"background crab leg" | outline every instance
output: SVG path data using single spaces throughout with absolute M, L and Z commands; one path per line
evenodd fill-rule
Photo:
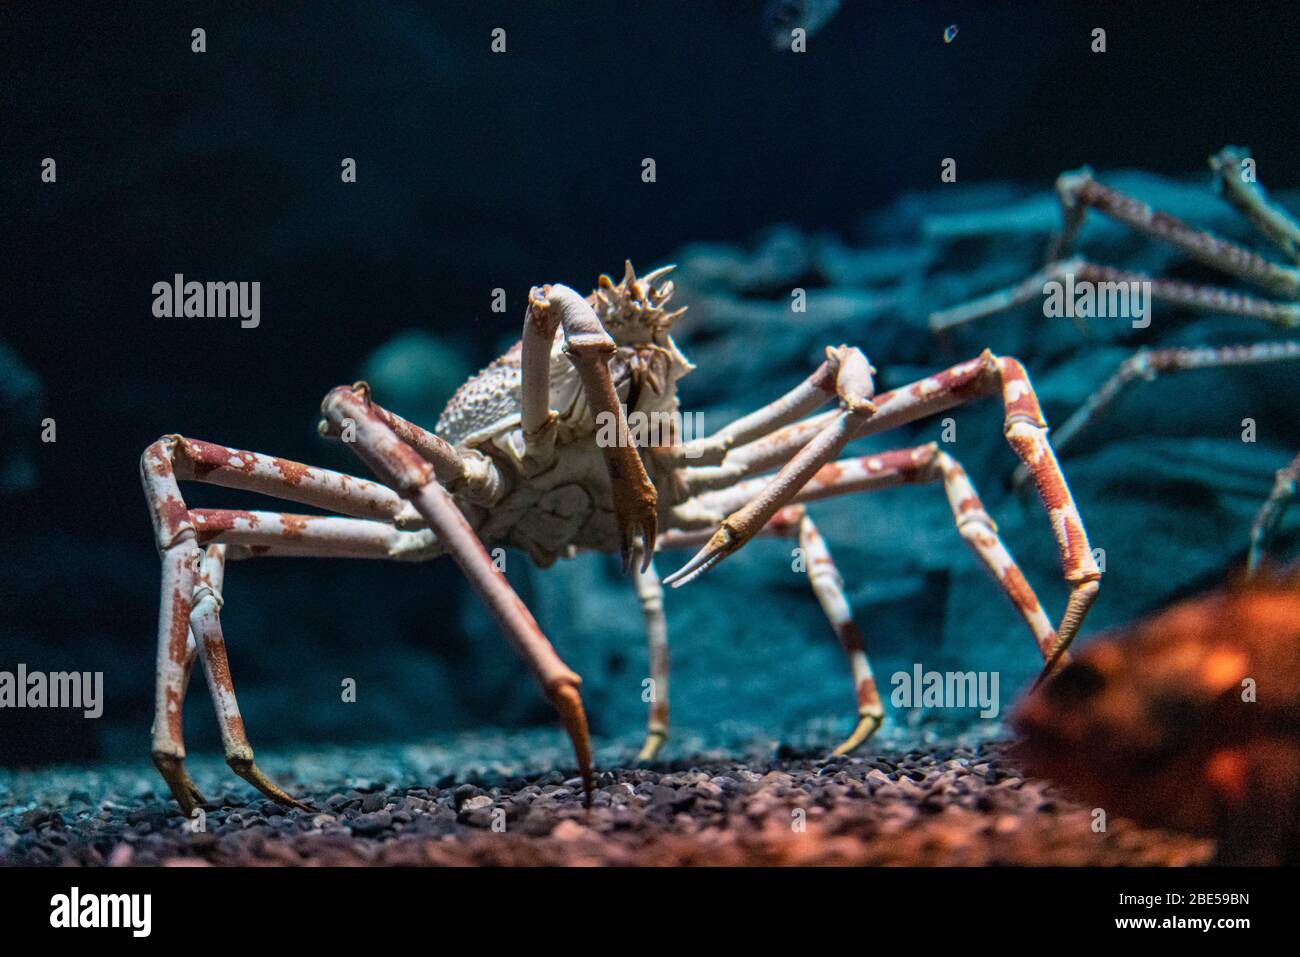
M 636 447 L 630 440 L 625 413 L 609 371 L 609 360 L 618 348 L 589 303 L 571 288 L 557 284 L 531 289 L 521 346 L 521 425 L 524 437 L 526 467 L 542 471 L 554 461 L 558 413 L 550 409 L 549 381 L 551 348 L 557 329 L 563 329 L 566 353 L 577 371 L 587 400 L 598 417 L 610 415 L 616 426 L 616 441 L 603 444 L 602 451 L 611 482 L 624 566 L 629 569 L 637 537 L 641 538 L 643 569 L 653 553 L 656 534 L 656 490 L 651 483 Z
M 1049 259 L 1057 259 L 1071 247 L 1083 220 L 1087 208 L 1091 207 L 1140 233 L 1170 245 L 1204 265 L 1236 277 L 1287 299 L 1300 298 L 1300 269 L 1274 263 L 1237 244 L 1191 226 L 1132 197 L 1096 181 L 1088 168 L 1059 176 L 1056 186 L 1066 222 Z
M 1252 365 L 1300 359 L 1300 341 L 1288 340 L 1235 346 L 1141 350 L 1122 362 L 1109 379 L 1099 388 L 1059 427 L 1053 431 L 1053 445 L 1058 453 L 1068 445 L 1116 399 L 1128 385 L 1137 380 L 1153 380 L 1158 374 L 1196 369 Z M 1027 468 L 1022 464 L 1015 470 L 1014 481 L 1019 486 L 1028 475 Z
M 191 670 L 199 650 L 189 626 L 195 590 L 200 584 L 201 545 L 226 532 L 237 538 L 241 523 L 250 524 L 265 515 L 264 532 L 274 526 L 280 532 L 264 541 L 237 542 L 229 557 L 243 557 L 248 548 L 265 548 L 274 553 L 310 554 L 315 538 L 338 536 L 338 517 L 290 516 L 287 524 L 276 514 L 187 509 L 178 482 L 191 480 L 263 493 L 318 507 L 418 526 L 424 521 L 398 494 L 378 483 L 282 459 L 169 434 L 149 446 L 141 457 L 142 481 L 162 562 L 156 666 L 156 696 L 151 748 L 153 760 L 179 804 L 188 812 L 203 799 L 184 770 L 183 703 Z M 403 539 L 390 524 L 378 521 L 359 524 L 373 541 L 380 533 L 400 547 L 432 548 L 431 533 Z
M 875 434 L 978 398 L 1000 393 L 1005 407 L 1004 430 L 1009 444 L 1030 470 L 1058 542 L 1064 578 L 1072 589 L 1043 674 L 1050 674 L 1072 641 L 1096 595 L 1100 573 L 1073 500 L 1047 437 L 1047 425 L 1026 371 L 1016 359 L 995 356 L 987 349 L 981 356 L 897 390 L 876 397 L 874 415 L 854 417 L 849 439 Z M 825 443 L 816 455 L 796 455 L 751 501 L 727 516 L 703 550 L 665 582 L 681 582 L 697 576 L 740 546 L 760 528 L 753 523 L 766 509 L 790 503 L 813 476 L 810 465 L 824 466 L 834 443 Z
M 1248 150 L 1226 147 L 1209 160 L 1220 189 L 1232 204 L 1263 234 L 1295 261 L 1300 262 L 1300 226 L 1287 210 L 1269 200 L 1262 186 L 1254 179 L 1247 181 L 1243 176 L 1243 163 L 1250 155 Z
M 337 429 L 347 420 L 355 422 L 356 440 L 351 446 L 375 473 L 415 507 L 434 532 L 442 547 L 452 556 L 508 638 L 517 649 L 560 714 L 573 745 L 589 803 L 592 786 L 591 753 L 587 722 L 578 688 L 582 680 L 560 658 L 528 610 L 491 559 L 483 545 L 449 494 L 436 481 L 432 466 L 404 443 L 370 406 L 366 395 L 350 387 L 337 387 L 322 402 L 322 414 Z
M 1250 550 L 1248 560 L 1248 572 L 1252 573 L 1257 569 L 1267 545 L 1289 504 L 1297 496 L 1297 486 L 1300 481 L 1300 454 L 1290 464 L 1277 471 L 1273 488 L 1268 498 L 1257 514 L 1252 525 Z
M 1300 326 L 1300 304 L 1274 302 L 1211 286 L 1160 279 L 1101 266 L 1079 259 L 1062 259 L 1073 245 L 1089 206 L 1143 234 L 1179 249 L 1193 259 L 1268 290 L 1286 300 L 1300 299 L 1300 269 L 1276 264 L 1237 244 L 1191 226 L 1095 180 L 1089 168 L 1060 175 L 1056 187 L 1063 214 L 1063 231 L 1052 240 L 1048 266 L 1019 284 L 931 315 L 930 327 L 938 332 L 1032 300 L 1042 293 L 1043 284 L 1072 273 L 1079 279 L 1094 282 L 1150 282 L 1152 298 L 1199 310 L 1222 312 L 1271 322 L 1287 327 Z M 1300 263 L 1300 226 L 1286 210 L 1269 200 L 1257 182 L 1243 180 L 1241 164 L 1249 152 L 1228 147 L 1209 159 L 1220 191 L 1263 235 Z

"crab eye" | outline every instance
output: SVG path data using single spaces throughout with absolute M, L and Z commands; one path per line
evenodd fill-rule
M 1084 701 L 1099 692 L 1105 684 L 1105 678 L 1099 670 L 1089 663 L 1076 661 L 1071 663 L 1050 681 L 1045 690 L 1052 700 L 1061 703 L 1076 703 Z

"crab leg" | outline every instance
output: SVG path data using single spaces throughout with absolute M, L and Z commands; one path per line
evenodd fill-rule
M 828 349 L 828 358 L 806 379 L 789 392 L 770 403 L 732 422 L 712 435 L 673 447 L 671 451 L 672 461 L 678 464 L 688 461 L 716 461 L 734 448 L 745 446 L 805 417 L 836 397 L 835 383 L 838 372 L 838 356 Z M 698 475 L 710 467 L 702 466 L 686 471 Z M 726 477 L 731 477 L 735 472 L 721 472 Z M 731 455 L 723 461 L 732 462 Z
M 419 517 L 392 490 L 374 482 L 325 469 L 178 435 L 168 435 L 158 440 L 145 451 L 142 462 L 148 488 L 151 473 L 159 479 L 149 497 L 156 525 L 160 518 L 159 510 L 169 510 L 179 516 L 184 509 L 177 490 L 165 486 L 164 480 L 183 481 L 194 480 L 225 487 L 255 492 L 351 516 L 393 522 L 400 527 L 419 524 Z
M 531 289 L 521 346 L 521 423 L 525 444 L 526 466 L 542 471 L 554 461 L 558 413 L 550 409 L 549 381 L 551 348 L 558 328 L 563 330 L 566 353 L 577 371 L 586 397 L 600 422 L 607 416 L 616 426 L 615 441 L 604 444 L 602 450 L 611 482 L 624 566 L 630 570 L 636 539 L 640 538 L 643 571 L 653 554 L 657 527 L 656 510 L 657 493 L 629 436 L 626 416 L 609 371 L 609 360 L 618 348 L 589 303 L 571 288 L 557 284 Z
M 1100 573 L 1073 500 L 1047 437 L 1047 426 L 1026 371 L 1016 359 L 995 356 L 987 349 L 981 356 L 905 387 L 876 397 L 873 415 L 854 417 L 843 440 L 879 433 L 980 397 L 1001 393 L 1005 409 L 1004 430 L 1009 444 L 1031 471 L 1057 540 L 1064 577 L 1072 589 L 1042 676 L 1053 671 L 1074 637 L 1098 591 Z M 726 517 L 705 548 L 664 582 L 677 585 L 694 578 L 740 547 L 761 527 L 754 522 L 768 510 L 788 504 L 843 443 L 838 432 L 834 442 L 821 440 L 834 424 L 792 460 L 748 503 Z
M 795 505 L 860 492 L 877 491 L 904 485 L 942 481 L 959 532 L 992 575 L 1023 618 L 1043 657 L 1047 659 L 1056 645 L 1057 633 L 1004 543 L 961 464 L 932 443 L 913 448 L 880 452 L 828 463 L 793 498 Z M 761 490 L 766 479 L 753 479 L 724 492 L 712 492 L 679 506 L 696 521 L 700 516 L 726 514 Z M 674 533 L 668 533 L 668 542 L 674 542 Z
M 189 621 L 200 553 L 191 539 L 179 541 L 163 553 L 158 649 L 156 663 L 155 715 L 152 730 L 152 760 L 187 816 L 203 798 L 184 769 L 185 754 L 182 717 L 183 699 L 191 665 L 187 646 L 191 636 Z
M 734 486 L 737 481 L 778 468 L 786 463 L 832 421 L 839 412 L 831 410 L 776 429 L 769 434 L 728 451 L 720 464 L 693 466 L 678 469 L 676 473 L 681 487 L 687 495 Z
M 1256 181 L 1247 182 L 1242 176 L 1242 164 L 1250 155 L 1248 150 L 1226 147 L 1208 161 L 1216 176 L 1216 183 L 1227 198 L 1258 230 L 1294 260 L 1300 263 L 1300 225 L 1285 209 L 1269 200 L 1262 186 Z
M 760 530 L 826 462 L 834 458 L 854 435 L 855 431 L 877 411 L 877 406 L 869 400 L 874 391 L 871 366 L 859 350 L 843 346 L 836 350 L 828 349 L 828 356 L 836 365 L 835 385 L 841 408 L 781 469 L 754 498 L 724 520 L 705 548 L 683 567 L 664 579 L 665 583 L 678 587 L 702 574 Z
M 843 593 L 843 584 L 825 543 L 801 505 L 781 509 L 754 537 L 799 538 L 803 550 L 810 583 L 836 635 L 849 658 L 859 707 L 859 722 L 853 734 L 835 750 L 835 754 L 845 754 L 855 749 L 875 732 L 883 721 L 884 714 L 859 629 L 852 619 L 851 610 Z M 647 742 L 638 760 L 652 760 L 667 737 L 667 696 L 662 696 L 662 723 L 657 722 L 653 709 Z M 696 547 L 707 542 L 710 532 L 670 529 L 660 537 L 660 549 Z M 650 616 L 647 612 L 647 627 L 651 634 L 652 675 L 658 688 L 666 689 L 668 669 L 666 632 L 662 660 L 656 664 L 654 635 Z M 662 608 L 662 589 L 656 577 L 652 601 L 657 599 L 660 615 Z
M 473 449 L 457 449 L 435 434 L 378 405 L 370 396 L 370 385 L 363 381 L 354 384 L 353 389 L 366 397 L 370 408 L 398 437 L 432 465 L 436 479 L 446 488 L 476 504 L 491 505 L 499 501 L 505 491 L 505 483 L 497 466 L 483 454 Z M 327 437 L 344 438 L 345 430 L 323 419 L 318 425 L 318 431 Z
M 1053 444 L 1058 453 L 1071 443 L 1090 424 L 1132 383 L 1140 379 L 1150 381 L 1160 374 L 1195 369 L 1252 365 L 1300 359 L 1300 340 L 1289 340 L 1234 346 L 1141 350 L 1122 362 L 1113 375 L 1085 401 L 1053 434 Z M 1019 486 L 1027 476 L 1027 468 L 1021 464 L 1014 473 L 1014 482 Z
M 1297 496 L 1297 487 L 1300 482 L 1300 454 L 1290 464 L 1277 471 L 1274 486 L 1268 498 L 1257 514 L 1252 526 L 1250 550 L 1248 560 L 1248 573 L 1252 573 L 1257 569 L 1267 545 L 1289 504 Z
M 432 466 L 407 445 L 370 406 L 364 391 L 340 386 L 328 393 L 322 403 L 322 415 L 337 429 L 346 419 L 355 423 L 355 452 L 379 477 L 413 505 L 455 561 L 533 673 L 559 713 L 572 742 L 589 804 L 592 787 L 591 750 L 586 718 L 578 688 L 581 680 L 559 657 L 528 610 L 490 558 L 483 545 L 450 495 L 437 483 Z
M 151 444 L 141 457 L 141 476 L 161 559 L 162 573 L 157 647 L 155 708 L 151 748 L 153 761 L 185 813 L 204 801 L 183 768 L 182 710 L 189 677 L 200 649 L 190 626 L 195 590 L 202 586 L 202 545 L 216 539 L 231 543 L 229 559 L 258 554 L 347 554 L 350 547 L 371 556 L 379 540 L 387 542 L 391 557 L 421 557 L 437 552 L 431 531 L 402 533 L 384 521 L 213 510 L 189 510 L 180 492 L 179 481 L 193 480 L 267 494 L 313 506 L 334 509 L 349 514 L 390 520 L 402 526 L 422 526 L 422 518 L 392 490 L 370 481 L 286 460 L 171 434 Z M 262 523 L 262 538 L 253 533 L 256 524 Z
M 1088 168 L 1059 176 L 1056 188 L 1061 201 L 1065 223 L 1052 258 L 1057 258 L 1072 246 L 1087 208 L 1091 207 L 1138 232 L 1169 245 L 1207 266 L 1236 277 L 1287 299 L 1300 298 L 1300 269 L 1276 264 L 1237 244 L 1191 226 L 1136 199 L 1096 181 Z M 1221 181 L 1229 181 L 1232 177 L 1221 177 Z
M 638 763 L 653 761 L 667 738 L 669 722 L 669 651 L 662 585 L 652 560 L 644 569 L 637 567 L 631 569 L 646 629 L 649 655 L 651 686 L 646 740 L 637 758 Z
M 190 623 L 196 638 L 220 727 L 226 761 L 233 771 L 268 797 L 284 804 L 306 810 L 305 806 L 294 799 L 271 781 L 257 766 L 244 727 L 236 699 L 220 621 L 225 555 L 225 545 L 208 546 L 202 561 L 203 573 L 202 582 L 194 592 Z
M 1080 258 L 1053 262 L 1019 283 L 952 308 L 933 312 L 928 320 L 932 331 L 939 332 L 1030 302 L 1042 296 L 1047 282 L 1064 282 L 1071 274 L 1078 281 L 1101 283 L 1149 284 L 1151 299 L 1202 311 L 1222 313 L 1257 319 L 1288 328 L 1300 325 L 1300 303 L 1280 303 L 1213 286 L 1158 278 L 1099 265 Z
M 933 443 L 913 448 L 888 451 L 835 461 L 821 468 L 794 498 L 795 504 L 780 510 L 756 536 L 799 537 L 815 593 L 850 659 L 859 703 L 859 722 L 852 735 L 834 752 L 841 755 L 857 748 L 879 728 L 884 715 L 859 631 L 853 623 L 842 590 L 842 580 L 820 535 L 800 503 L 941 480 L 960 536 L 977 556 L 1022 617 L 1045 661 L 1053 654 L 1058 636 L 1033 590 L 1001 538 L 962 466 Z M 747 481 L 732 489 L 707 493 L 678 507 L 694 521 L 705 515 L 719 516 L 740 505 L 762 490 L 767 478 Z M 673 529 L 664 533 L 661 547 L 688 547 L 702 543 L 706 532 Z
M 403 531 L 385 523 L 336 516 L 300 515 L 260 511 L 193 509 L 189 512 L 200 544 L 217 543 L 230 547 L 229 559 L 269 556 L 333 557 L 423 561 L 443 554 L 438 542 L 431 530 Z
M 848 738 L 833 750 L 834 755 L 850 754 L 875 733 L 883 723 L 885 712 L 866 653 L 864 639 L 852 616 L 851 607 L 844 593 L 842 577 L 823 538 L 803 506 L 796 505 L 783 510 L 769 523 L 778 533 L 797 538 L 803 553 L 805 569 L 814 593 L 849 660 L 858 708 L 858 723 Z

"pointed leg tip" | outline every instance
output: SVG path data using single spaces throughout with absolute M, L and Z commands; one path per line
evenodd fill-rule
M 233 771 L 266 797 L 284 806 L 310 812 L 311 808 L 293 797 L 276 784 L 251 760 L 246 761 L 231 761 L 230 765 Z
M 726 553 L 722 551 L 714 549 L 710 546 L 706 546 L 684 565 L 663 579 L 663 583 L 673 588 L 678 588 L 701 576 L 719 562 Z
M 635 760 L 635 764 L 642 765 L 652 762 L 656 759 L 666 740 L 667 732 L 655 730 L 648 733 L 645 741 Z
M 873 715 L 866 715 L 860 719 L 858 724 L 850 736 L 831 752 L 831 756 L 845 756 L 855 751 L 869 740 L 880 728 L 883 724 L 883 716 Z

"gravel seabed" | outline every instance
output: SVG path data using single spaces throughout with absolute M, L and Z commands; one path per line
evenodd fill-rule
M 676 731 L 662 762 L 643 768 L 628 766 L 640 740 L 607 742 L 597 749 L 597 787 L 591 808 L 585 810 L 566 741 L 557 730 L 464 734 L 433 744 L 258 753 L 263 769 L 313 810 L 284 810 L 237 779 L 217 756 L 192 755 L 186 765 L 210 803 L 204 832 L 194 834 L 145 757 L 131 765 L 0 772 L 0 865 L 666 865 L 1046 865 L 1184 865 L 1209 863 L 1214 843 L 1111 819 L 1104 834 L 1093 832 L 1091 809 L 1070 801 L 1045 782 L 1023 778 L 1006 755 L 1005 733 L 996 725 L 948 735 L 931 728 L 887 728 L 857 757 L 828 759 L 837 721 L 810 724 L 778 743 L 752 729 L 733 727 L 703 735 Z

